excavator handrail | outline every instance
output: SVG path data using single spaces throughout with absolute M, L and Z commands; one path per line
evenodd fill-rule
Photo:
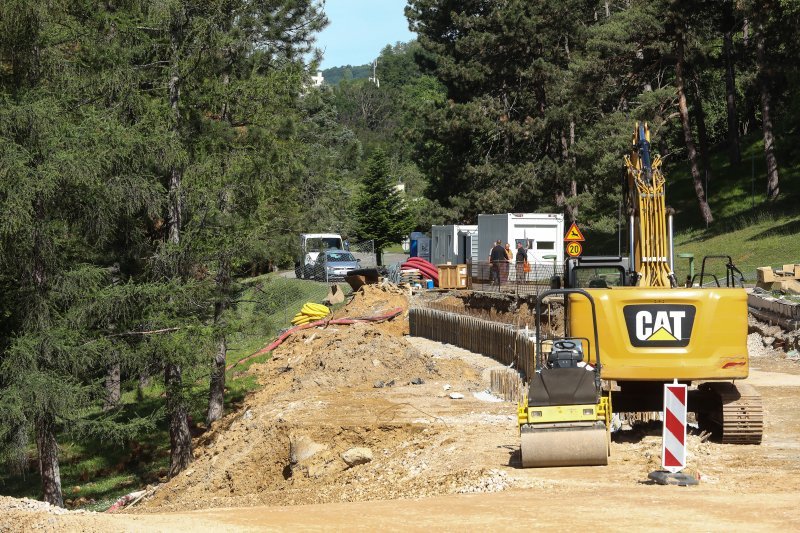
M 542 343 L 540 328 L 541 322 L 541 302 L 548 296 L 561 294 L 566 296 L 572 294 L 579 294 L 585 297 L 589 300 L 591 306 L 594 337 L 595 359 L 595 366 L 598 376 L 600 375 L 601 365 L 599 347 L 599 341 L 595 303 L 593 298 L 589 293 L 582 289 L 578 288 L 569 288 L 565 289 L 551 289 L 541 292 L 536 301 L 536 371 L 541 370 L 541 365 Z M 565 309 L 566 307 L 566 297 L 565 299 Z
M 726 268 L 726 287 L 735 287 L 734 273 L 738 273 L 740 286 L 744 287 L 744 278 L 742 273 L 733 263 L 731 255 L 709 255 L 704 257 L 701 266 L 700 281 L 700 285 L 702 288 L 705 274 L 706 259 L 727 259 Z M 712 276 L 716 279 L 715 274 L 709 274 Z M 717 281 L 717 286 L 720 286 L 718 279 Z

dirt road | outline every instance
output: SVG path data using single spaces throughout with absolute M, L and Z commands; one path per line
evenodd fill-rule
M 520 469 L 514 404 L 493 401 L 483 393 L 493 361 L 454 347 L 403 336 L 404 322 L 364 325 L 308 331 L 280 348 L 271 361 L 254 369 L 265 387 L 248 398 L 240 412 L 232 413 L 196 442 L 195 461 L 191 468 L 158 490 L 153 497 L 125 515 L 55 515 L 7 510 L 0 519 L 0 531 L 5 527 L 128 531 L 221 530 L 411 530 L 448 529 L 517 530 L 521 527 L 570 530 L 598 527 L 605 529 L 799 530 L 800 458 L 800 364 L 773 356 L 753 357 L 751 381 L 762 394 L 767 418 L 762 446 L 725 446 L 690 436 L 688 470 L 702 479 L 699 487 L 664 487 L 647 484 L 647 473 L 660 467 L 660 438 L 655 423 L 615 433 L 609 466 L 538 469 Z M 397 305 L 404 296 L 390 292 L 380 301 L 354 301 L 345 312 L 352 315 Z M 353 449 L 368 449 L 371 461 L 349 467 L 341 457 Z M 463 393 L 463 399 L 450 399 L 451 392 Z
M 567 531 L 594 529 L 610 530 L 721 531 L 791 531 L 800 528 L 796 507 L 796 494 L 770 492 L 755 494 L 726 495 L 706 488 L 655 487 L 641 486 L 598 493 L 594 490 L 583 489 L 552 493 L 518 489 L 490 494 L 453 495 L 416 500 L 403 500 L 274 507 L 205 510 L 183 513 L 133 516 L 129 515 L 113 516 L 59 517 L 48 524 L 46 519 L 17 518 L 19 529 L 45 531 L 191 531 L 195 532 L 246 531 L 421 531 L 444 530 L 518 531 L 527 528 Z
M 461 432 L 456 423 L 459 417 L 485 418 L 478 431 L 464 429 L 472 444 L 463 442 L 457 463 L 468 469 L 470 462 L 479 461 L 478 467 L 496 469 L 497 486 L 471 487 L 503 491 L 491 493 L 453 494 L 422 498 L 207 510 L 139 515 L 46 516 L 18 513 L 13 522 L 18 526 L 42 526 L 60 529 L 99 531 L 174 531 L 179 529 L 201 531 L 268 530 L 411 530 L 452 529 L 515 530 L 524 527 L 569 530 L 597 527 L 614 530 L 628 529 L 679 530 L 690 528 L 713 531 L 749 529 L 754 531 L 799 530 L 800 524 L 797 496 L 800 492 L 796 473 L 800 470 L 800 416 L 794 408 L 800 395 L 800 368 L 779 361 L 764 360 L 751 376 L 762 392 L 768 416 L 764 442 L 761 446 L 736 447 L 702 443 L 690 449 L 703 479 L 700 486 L 691 488 L 651 486 L 643 482 L 657 458 L 658 437 L 627 435 L 616 438 L 635 442 L 614 442 L 609 467 L 522 470 L 510 463 L 517 441 L 514 432 L 487 422 L 499 411 L 511 409 L 509 404 L 473 404 L 459 414 L 441 407 L 425 407 L 451 422 L 453 435 Z M 412 398 L 401 394 L 404 401 Z

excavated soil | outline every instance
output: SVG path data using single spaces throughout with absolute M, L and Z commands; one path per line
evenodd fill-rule
M 362 323 L 305 330 L 276 349 L 268 362 L 250 367 L 264 387 L 249 397 L 241 410 L 224 418 L 197 441 L 193 467 L 168 483 L 139 508 L 142 512 L 269 504 L 283 505 L 423 496 L 467 490 L 482 483 L 488 469 L 481 467 L 460 468 L 458 455 L 462 453 L 449 428 L 467 414 L 461 407 L 471 404 L 450 399 L 444 385 L 448 384 L 467 394 L 485 388 L 481 373 L 496 362 L 470 353 L 466 358 L 422 350 L 402 334 L 408 327 L 405 315 L 380 324 Z M 354 317 L 384 314 L 395 307 L 408 308 L 407 295 L 396 289 L 369 288 L 358 293 L 336 316 Z M 348 467 L 341 455 L 350 448 L 369 448 L 375 459 L 357 467 Z M 482 423 L 506 425 L 512 415 L 506 407 L 495 406 L 495 413 Z M 451 460 L 438 457 L 443 449 Z
M 652 422 L 614 433 L 609 466 L 536 469 L 520 469 L 515 405 L 484 394 L 493 360 L 450 346 L 408 336 L 405 313 L 390 322 L 307 329 L 275 350 L 271 361 L 251 368 L 264 387 L 248 397 L 241 409 L 225 417 L 195 442 L 195 460 L 191 467 L 123 516 L 59 514 L 9 507 L 0 500 L 0 529 L 36 527 L 92 530 L 201 530 L 292 529 L 338 530 L 348 528 L 371 530 L 471 529 L 510 530 L 525 526 L 552 529 L 581 529 L 602 524 L 609 529 L 684 529 L 689 526 L 705 530 L 800 530 L 797 496 L 800 492 L 800 410 L 800 364 L 773 350 L 755 350 L 750 380 L 763 395 L 766 424 L 761 446 L 722 445 L 689 435 L 687 472 L 701 479 L 697 488 L 651 486 L 646 474 L 660 468 L 660 423 Z M 395 289 L 372 287 L 357 295 L 337 316 L 379 315 L 396 306 L 407 308 L 407 293 Z M 342 459 L 354 453 L 362 458 L 351 466 Z

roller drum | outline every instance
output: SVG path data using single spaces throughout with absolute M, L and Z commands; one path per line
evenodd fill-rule
M 523 467 L 591 466 L 608 464 L 608 435 L 604 424 L 576 424 L 544 424 L 533 427 L 529 426 L 523 426 L 521 432 L 521 454 Z

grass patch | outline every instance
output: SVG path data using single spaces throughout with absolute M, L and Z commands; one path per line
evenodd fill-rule
M 407 251 L 403 250 L 402 245 L 398 243 L 395 244 L 392 244 L 383 249 L 384 254 L 385 253 L 395 253 L 400 254 L 407 253 Z
M 716 147 L 710 154 L 712 172 L 708 183 L 707 196 L 715 221 L 707 231 L 714 233 L 726 232 L 730 224 L 740 220 L 748 220 L 761 217 L 765 212 L 780 217 L 798 213 L 797 203 L 800 198 L 800 166 L 784 164 L 795 159 L 787 150 L 778 154 L 781 196 L 775 201 L 769 202 L 766 197 L 766 165 L 763 148 L 763 139 L 759 131 L 742 138 L 742 161 L 738 164 L 730 164 L 725 145 Z M 700 214 L 687 161 L 666 166 L 665 172 L 667 179 L 667 201 L 676 211 L 675 223 L 677 230 L 706 229 Z
M 291 326 L 291 320 L 301 309 L 305 302 L 322 302 L 330 288 L 328 284 L 305 280 L 300 280 L 272 275 L 265 275 L 243 281 L 245 288 L 235 312 L 240 325 L 238 332 L 229 338 L 228 355 L 228 364 L 235 363 L 259 350 L 283 331 Z M 270 356 L 266 354 L 239 365 L 230 371 L 228 375 L 229 380 L 244 371 L 253 363 L 266 361 Z M 338 285 L 346 294 L 350 292 L 350 287 L 345 284 Z
M 59 459 L 63 496 L 68 507 L 100 511 L 105 510 L 121 496 L 148 484 L 155 483 L 167 473 L 169 464 L 169 440 L 167 423 L 163 416 L 157 421 L 155 430 L 122 444 L 96 439 L 73 439 L 66 436 L 59 439 L 60 450 Z M 21 476 L 13 476 L 6 472 L 0 474 L 0 490 L 3 494 L 18 497 L 41 498 L 41 484 L 36 461 L 36 449 L 32 446 L 28 452 L 28 474 Z M 160 413 L 163 400 L 152 390 L 139 402 L 129 401 L 136 396 L 128 391 L 119 415 L 123 418 Z
M 766 168 L 761 133 L 757 132 L 742 139 L 742 163 L 733 165 L 729 162 L 725 145 L 719 146 L 711 153 L 712 176 L 708 184 L 708 199 L 715 221 L 707 228 L 702 220 L 694 191 L 688 163 L 673 164 L 665 170 L 667 177 L 667 201 L 675 210 L 675 269 L 679 280 L 683 280 L 689 272 L 689 260 L 678 258 L 679 253 L 692 253 L 695 257 L 695 272 L 699 273 L 703 257 L 713 255 L 729 255 L 748 280 L 755 280 L 755 269 L 762 266 L 779 267 L 785 263 L 800 262 L 800 210 L 797 206 L 800 195 L 800 166 L 780 165 L 780 195 L 777 201 L 768 202 L 766 198 Z M 725 276 L 724 261 L 717 260 L 711 271 L 718 276 Z M 788 152 L 778 154 L 779 163 L 794 160 Z
M 745 275 L 746 279 L 755 280 L 756 268 L 763 266 L 779 267 L 785 263 L 800 262 L 800 248 L 797 244 L 800 230 L 800 215 L 787 215 L 781 216 L 763 215 L 752 219 L 744 218 L 734 225 L 730 225 L 727 231 L 718 233 L 699 230 L 690 230 L 679 233 L 675 239 L 675 269 L 679 280 L 683 280 L 689 272 L 689 261 L 678 257 L 678 253 L 693 253 L 695 258 L 695 272 L 699 273 L 703 256 L 715 255 L 730 255 L 734 263 Z M 724 261 L 716 261 L 716 267 L 711 271 L 719 275 L 724 275 Z
M 755 268 L 762 266 L 778 267 L 785 263 L 800 262 L 800 164 L 786 164 L 798 160 L 791 152 L 791 143 L 787 140 L 777 144 L 784 149 L 778 156 L 780 179 L 780 197 L 775 201 L 766 201 L 766 167 L 761 132 L 755 132 L 741 139 L 742 161 L 738 164 L 729 163 L 726 145 L 716 146 L 710 155 L 712 171 L 708 184 L 709 203 L 715 220 L 708 228 L 701 216 L 688 161 L 669 160 L 665 165 L 667 205 L 675 209 L 675 268 L 679 281 L 683 281 L 689 271 L 689 261 L 678 257 L 679 253 L 692 253 L 695 257 L 695 271 L 699 273 L 703 257 L 707 255 L 730 255 L 749 280 L 755 278 Z M 586 228 L 585 255 L 616 255 L 620 248 L 617 234 L 594 232 Z M 716 275 L 725 275 L 724 262 L 717 261 Z M 626 254 L 627 238 L 624 233 L 621 243 L 622 254 Z M 622 226 L 625 234 L 627 222 Z
M 733 165 L 729 163 L 725 145 L 717 146 L 711 155 L 712 175 L 708 185 L 710 206 L 715 220 L 708 228 L 702 220 L 687 161 L 671 162 L 664 169 L 667 182 L 666 203 L 675 210 L 675 270 L 679 282 L 683 282 L 689 273 L 689 260 L 678 256 L 682 253 L 694 254 L 695 273 L 699 275 L 703 257 L 713 255 L 729 255 L 748 281 L 754 281 L 757 267 L 766 266 L 778 267 L 790 263 L 800 263 L 800 165 L 792 166 L 784 163 L 797 159 L 787 152 L 779 153 L 781 194 L 777 201 L 766 201 L 766 168 L 761 133 L 757 132 L 742 139 L 742 163 Z M 617 255 L 619 248 L 617 233 L 609 234 L 587 231 L 587 241 L 584 247 L 586 255 Z M 725 261 L 715 260 L 708 263 L 709 271 L 724 280 L 725 272 Z M 626 255 L 627 237 L 624 233 L 621 243 L 622 253 Z

